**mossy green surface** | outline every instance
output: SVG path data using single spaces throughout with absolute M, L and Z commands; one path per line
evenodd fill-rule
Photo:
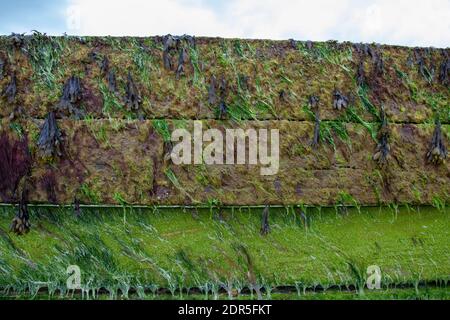
M 77 265 L 81 268 L 82 284 L 85 290 L 105 289 L 114 297 L 127 296 L 130 289 L 135 289 L 142 296 L 162 288 L 175 294 L 181 290 L 196 288 L 212 295 L 218 295 L 220 290 L 240 292 L 244 288 L 259 288 L 266 293 L 277 287 L 290 286 L 298 290 L 336 287 L 345 288 L 354 287 L 361 293 L 365 283 L 367 266 L 378 265 L 382 273 L 382 288 L 405 285 L 418 288 L 421 283 L 431 283 L 444 288 L 444 297 L 448 299 L 447 284 L 450 273 L 450 253 L 448 241 L 450 221 L 447 208 L 436 209 L 430 207 L 408 208 L 394 208 L 306 209 L 306 220 L 300 218 L 300 208 L 272 208 L 270 218 L 271 232 L 266 236 L 260 236 L 261 209 L 236 208 L 219 210 L 214 207 L 207 209 L 141 209 L 137 208 L 83 209 L 80 217 L 76 217 L 71 209 L 49 208 L 33 208 L 31 215 L 32 230 L 29 234 L 19 237 L 8 232 L 9 224 L 15 212 L 6 206 L 0 212 L 0 285 L 4 296 L 9 294 L 33 296 L 43 287 L 52 294 L 56 292 L 66 294 L 66 270 L 69 265 Z M 341 298 L 352 298 L 344 294 Z

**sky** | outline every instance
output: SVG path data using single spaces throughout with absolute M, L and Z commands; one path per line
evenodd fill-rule
M 412 46 L 450 47 L 450 0 L 166 0 L 162 1 L 146 0 L 0 0 L 0 34 L 27 33 L 36 30 L 52 35 L 61 35 L 65 33 L 72 35 L 148 36 L 170 34 L 237 38 L 288 39 L 320 41 L 331 40 L 361 42 L 372 42 Z

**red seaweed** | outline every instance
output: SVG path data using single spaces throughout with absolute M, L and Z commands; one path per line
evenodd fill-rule
M 31 170 L 32 160 L 31 154 L 28 147 L 28 140 L 25 135 L 21 140 L 12 140 L 5 131 L 0 136 L 0 195 L 3 201 L 10 201 L 14 199 L 19 184 L 22 178 Z

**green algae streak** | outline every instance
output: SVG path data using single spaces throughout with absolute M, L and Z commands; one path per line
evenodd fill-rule
M 91 296 L 100 290 L 109 298 L 164 298 L 164 292 L 173 298 L 224 298 L 231 297 L 252 298 L 249 288 L 262 292 L 263 296 L 275 299 L 318 298 L 322 299 L 385 298 L 448 298 L 447 283 L 450 277 L 450 253 L 448 240 L 450 227 L 449 211 L 444 207 L 439 210 L 431 207 L 369 208 L 304 208 L 302 217 L 299 208 L 271 208 L 269 221 L 272 232 L 265 236 L 260 236 L 261 208 L 212 209 L 112 208 L 83 208 L 79 218 L 69 208 L 31 207 L 31 232 L 24 236 L 16 236 L 8 231 L 15 210 L 10 207 L 1 207 L 0 212 L 0 296 L 33 297 L 39 298 L 44 290 L 49 297 L 71 298 L 66 289 L 68 265 L 78 265 L 81 270 L 82 289 Z M 381 291 L 372 291 L 365 288 L 366 271 L 370 265 L 378 265 L 382 271 Z M 291 288 L 292 293 L 280 293 L 279 288 Z

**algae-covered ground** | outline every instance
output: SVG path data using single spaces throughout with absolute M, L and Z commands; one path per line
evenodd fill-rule
M 0 215 L 0 288 L 2 297 L 40 298 L 44 297 L 69 298 L 73 295 L 66 290 L 67 269 L 70 264 L 80 266 L 83 297 L 110 298 L 207 298 L 238 298 L 307 299 L 400 298 L 449 299 L 448 283 L 450 272 L 449 228 L 450 220 L 447 208 L 417 207 L 350 208 L 342 207 L 317 209 L 295 207 L 271 208 L 269 218 L 270 232 L 264 236 L 260 234 L 262 209 L 241 207 L 220 209 L 213 207 L 204 209 L 136 208 L 129 207 L 104 209 L 83 207 L 80 215 L 75 215 L 71 208 L 47 207 L 32 207 L 31 214 L 32 229 L 29 234 L 22 237 L 7 233 L 14 211 L 11 207 L 2 207 Z M 366 289 L 367 266 L 378 265 L 381 270 L 381 288 L 379 292 Z M 81 292 L 76 292 L 74 298 L 81 298 Z

